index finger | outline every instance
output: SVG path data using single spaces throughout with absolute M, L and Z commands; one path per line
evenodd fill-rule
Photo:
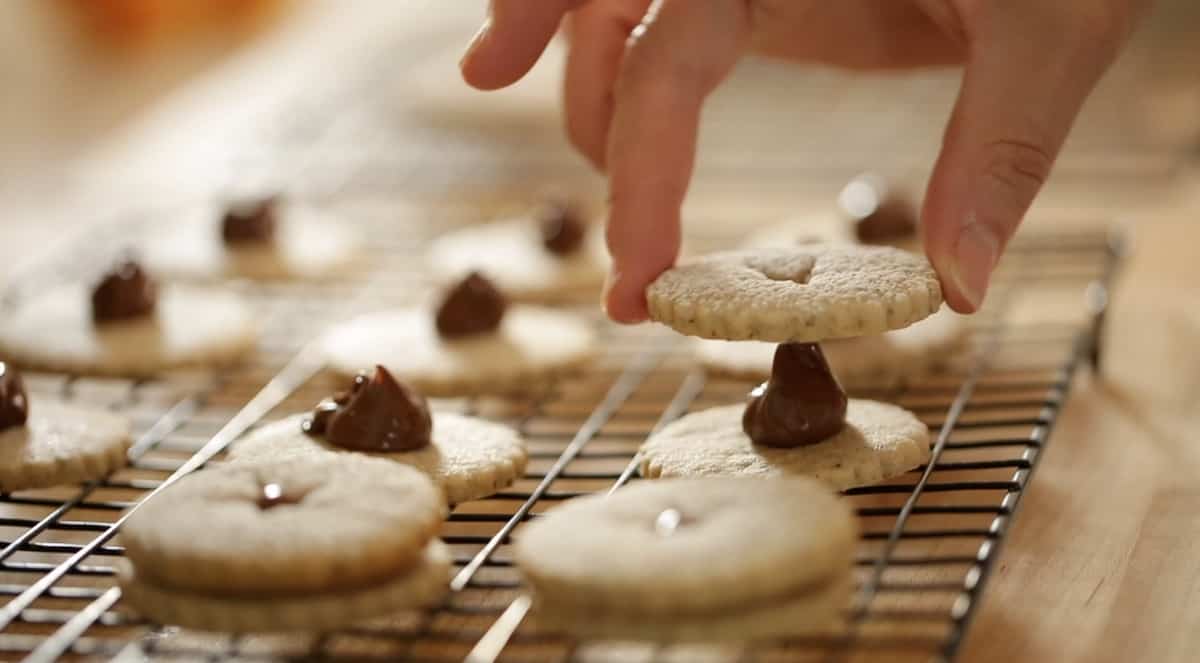
M 609 168 L 611 205 L 606 238 L 614 262 L 605 293 L 605 307 L 612 320 L 628 323 L 644 321 L 648 316 L 644 289 L 676 260 L 680 242 L 680 211 L 693 170 L 701 107 L 706 97 L 732 69 L 748 40 L 749 26 L 746 3 L 736 0 L 664 0 L 632 34 L 615 88 L 614 111 L 606 160 Z

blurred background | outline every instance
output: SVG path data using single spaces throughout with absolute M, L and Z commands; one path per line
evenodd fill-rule
M 244 188 L 271 187 L 325 203 L 393 205 L 431 200 L 484 207 L 494 200 L 526 199 L 550 188 L 601 198 L 604 184 L 567 146 L 559 126 L 557 92 L 561 44 L 516 88 L 488 95 L 471 91 L 459 80 L 455 63 L 487 9 L 483 0 L 211 0 L 7 0 L 0 12 L 0 81 L 5 89 L 0 107 L 0 256 L 9 265 L 75 226 Z M 689 223 L 750 224 L 828 202 L 849 175 L 867 168 L 880 171 L 919 192 L 930 166 L 957 83 L 957 71 L 946 70 L 880 77 L 750 59 L 718 93 L 706 113 L 699 170 L 688 208 Z M 1114 215 L 1195 196 L 1190 164 L 1200 149 L 1200 6 L 1191 0 L 1163 0 L 1089 103 L 1039 209 L 1069 216 Z

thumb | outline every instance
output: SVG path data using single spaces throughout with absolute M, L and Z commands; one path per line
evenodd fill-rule
M 1129 22 L 1116 14 L 1082 18 L 1055 4 L 1031 0 L 1021 12 L 1003 3 L 980 3 L 983 15 L 971 17 L 971 23 L 983 29 L 972 37 L 961 90 L 944 136 L 943 146 L 928 187 L 923 213 L 924 247 L 939 275 L 948 304 L 957 311 L 970 314 L 981 306 L 997 261 L 1044 182 L 1080 108 L 1126 36 Z

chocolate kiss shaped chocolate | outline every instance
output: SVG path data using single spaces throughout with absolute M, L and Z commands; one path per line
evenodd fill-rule
M 819 443 L 838 433 L 843 428 L 847 405 L 847 397 L 831 371 L 825 358 L 817 344 L 779 344 L 774 357 L 770 380 L 753 390 L 743 416 L 743 429 L 755 444 L 777 447 L 792 447 Z
M 882 177 L 871 174 L 864 174 L 855 178 L 844 187 L 838 197 L 839 208 L 854 222 L 855 235 L 863 244 L 879 244 L 916 236 L 917 212 L 911 202 L 892 193 Z
M 28 398 L 20 374 L 10 365 L 0 361 L 0 431 L 25 425 L 28 415 Z
M 577 251 L 582 247 L 586 234 L 586 226 L 578 217 L 577 211 L 569 205 L 564 203 L 553 203 L 543 206 L 537 214 L 543 245 L 547 251 L 560 256 L 568 255 Z
M 241 202 L 231 205 L 222 219 L 222 238 L 226 244 L 268 244 L 274 239 L 277 223 L 277 198 L 270 197 L 259 201 Z
M 508 304 L 507 299 L 490 281 L 477 272 L 472 272 L 448 292 L 437 310 L 435 322 L 438 333 L 444 338 L 455 338 L 483 334 L 496 330 L 500 325 Z
M 93 321 L 99 323 L 149 316 L 156 309 L 157 285 L 135 261 L 125 259 L 105 275 L 93 291 L 91 299 Z
M 431 440 L 432 421 L 428 406 L 423 396 L 398 381 L 382 366 L 376 366 L 374 374 L 368 379 L 365 375 L 357 377 L 353 390 L 348 394 L 335 397 L 333 411 L 322 423 L 326 440 L 331 444 L 353 450 L 379 452 L 415 450 L 427 446 Z M 307 426 L 310 432 L 321 432 L 314 421 Z M 318 413 L 324 406 L 324 402 L 317 407 Z

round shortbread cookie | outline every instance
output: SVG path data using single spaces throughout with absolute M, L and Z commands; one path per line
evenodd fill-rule
M 891 247 L 865 247 L 824 244 L 715 253 L 685 262 L 661 274 L 646 290 L 651 318 L 687 335 L 728 340 L 758 340 L 774 342 L 811 342 L 876 334 L 904 327 L 935 313 L 942 301 L 938 278 L 926 259 Z
M 144 578 L 125 561 L 120 564 L 118 576 L 124 599 L 144 616 L 157 622 L 204 630 L 230 632 L 249 632 L 295 630 L 328 630 L 397 611 L 434 605 L 446 594 L 451 571 L 451 559 L 447 546 L 433 539 L 425 547 L 415 565 L 406 572 L 361 589 L 346 589 L 298 595 L 252 595 L 228 597 L 164 588 Z
M 800 477 L 765 481 L 734 478 L 645 482 L 628 486 L 609 496 L 595 495 L 572 500 L 518 531 L 513 558 L 542 606 L 564 607 L 575 613 L 618 614 L 627 619 L 686 621 L 693 617 L 703 619 L 749 610 L 764 603 L 800 601 L 809 593 L 819 600 L 829 586 L 849 579 L 857 530 L 851 509 L 823 484 Z
M 660 641 L 745 641 L 759 639 L 792 637 L 827 632 L 836 632 L 836 626 L 849 604 L 853 589 L 850 579 L 846 578 L 811 590 L 793 598 L 734 608 L 704 615 L 690 615 L 684 618 L 645 618 L 622 611 L 601 612 L 573 606 L 559 606 L 542 603 L 535 604 L 536 624 L 539 630 L 568 633 L 576 637 Z
M 126 453 L 130 444 L 130 422 L 124 417 L 106 411 L 79 408 L 52 401 L 37 400 L 32 405 L 26 425 L 0 431 L 0 491 L 4 493 L 100 479 L 126 464 Z
M 229 363 L 252 348 L 256 341 L 258 328 L 250 308 L 236 295 L 225 291 L 167 284 L 161 289 L 155 313 L 145 319 L 93 324 L 89 290 L 80 283 L 59 288 L 21 303 L 0 324 L 0 352 L 19 364 L 63 372 L 117 375 L 150 375 L 168 369 Z
M 486 497 L 510 485 L 523 474 L 527 461 L 527 453 L 524 441 L 515 431 L 504 425 L 458 414 L 434 412 L 431 445 L 418 450 L 370 454 L 414 467 L 427 475 L 444 490 L 447 502 L 457 504 Z M 321 457 L 330 454 L 358 455 L 364 452 L 350 451 L 326 443 L 322 438 L 305 434 L 300 427 L 307 415 L 296 415 L 262 427 L 234 444 L 227 456 L 234 463 Z
M 850 399 L 844 429 L 836 435 L 820 443 L 790 448 L 776 448 L 753 444 L 742 428 L 743 404 L 728 405 L 689 414 L 671 423 L 649 437 L 640 450 L 640 474 L 649 478 L 720 476 L 755 476 L 759 477 L 808 476 L 821 480 L 839 490 L 879 483 L 909 471 L 928 461 L 930 453 L 928 429 L 915 415 L 897 406 L 868 400 Z
M 588 235 L 579 251 L 567 256 L 559 256 L 546 250 L 543 245 L 538 222 L 532 216 L 461 228 L 435 239 L 428 248 L 427 261 L 432 272 L 445 282 L 456 282 L 472 271 L 479 271 L 508 296 L 518 301 L 551 302 L 583 296 L 597 296 L 603 283 L 609 263 L 600 227 L 594 224 L 588 228 Z
M 379 459 L 344 455 L 269 463 L 233 465 L 202 471 L 184 478 L 135 510 L 121 531 L 121 540 L 141 579 L 162 588 L 220 596 L 239 596 L 269 593 L 337 591 L 370 586 L 406 572 L 419 561 L 423 547 L 434 536 L 446 511 L 441 494 L 423 474 Z
M 377 364 L 383 365 L 397 377 L 428 396 L 459 396 L 486 393 L 511 393 L 541 389 L 553 377 L 576 368 L 592 359 L 595 351 L 595 334 L 587 321 L 576 314 L 530 306 L 510 306 L 497 331 L 477 336 L 447 340 L 438 336 L 432 312 L 421 307 L 365 315 L 337 326 L 324 339 L 323 346 L 331 368 L 350 376 Z
M 834 374 L 845 389 L 854 391 L 875 388 L 891 388 L 910 383 L 942 368 L 962 350 L 969 338 L 969 330 L 964 317 L 944 308 L 933 315 L 906 328 L 877 335 L 827 341 L 820 345 Z M 697 356 L 707 369 L 718 375 L 761 381 L 770 376 L 776 344 L 752 341 L 726 341 L 707 339 L 692 339 Z
M 138 253 L 150 272 L 164 277 L 194 280 L 215 280 L 225 278 L 242 278 L 264 280 L 309 279 L 325 277 L 345 271 L 361 256 L 361 242 L 358 236 L 335 216 L 316 209 L 295 204 L 280 205 L 280 220 L 272 246 L 227 246 L 221 239 L 221 219 L 223 211 L 215 208 L 198 209 L 194 215 L 164 228 L 148 240 Z

